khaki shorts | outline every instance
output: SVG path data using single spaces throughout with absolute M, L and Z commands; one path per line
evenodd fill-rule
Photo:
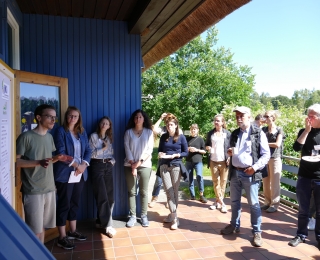
M 25 215 L 25 222 L 31 229 L 36 235 L 42 233 L 44 228 L 54 228 L 56 225 L 56 193 L 57 192 L 53 191 L 45 194 L 38 194 L 34 195 L 24 194 L 23 196 L 23 200 Z

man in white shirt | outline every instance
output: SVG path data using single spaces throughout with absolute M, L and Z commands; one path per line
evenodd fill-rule
M 230 138 L 230 148 L 228 150 L 228 154 L 232 156 L 229 168 L 230 190 L 230 194 L 232 214 L 230 224 L 221 230 L 221 234 L 226 235 L 240 232 L 241 198 L 243 188 L 245 190 L 247 199 L 250 206 L 251 221 L 253 237 L 253 241 L 252 242 L 254 246 L 260 247 L 263 243 L 261 235 L 261 221 L 262 221 L 260 205 L 259 204 L 258 193 L 262 177 L 262 170 L 264 169 L 270 158 L 270 151 L 265 133 L 259 128 L 255 127 L 250 124 L 251 112 L 249 108 L 242 106 L 235 109 L 237 125 L 240 127 L 233 131 Z

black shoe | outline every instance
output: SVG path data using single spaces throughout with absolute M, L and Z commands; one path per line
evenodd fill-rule
M 207 203 L 209 201 L 202 195 L 201 194 L 199 201 L 203 203 Z
M 74 248 L 76 246 L 66 237 L 65 237 L 61 239 L 58 239 L 57 246 L 61 247 L 65 249 L 70 250 Z
M 101 223 L 99 219 L 96 219 L 96 224 L 95 222 L 96 228 L 103 228 L 101 225 Z
M 288 244 L 293 247 L 295 247 L 299 244 L 303 242 L 304 244 L 305 240 L 304 240 L 299 236 L 294 237 L 291 241 L 290 239 L 290 242 Z
M 76 239 L 82 241 L 86 240 L 87 238 L 88 237 L 84 235 L 78 231 L 72 232 L 68 231 L 67 234 L 68 239 Z
M 195 196 L 191 196 L 190 200 L 195 200 Z
M 267 210 L 269 207 L 269 205 L 264 205 L 260 207 L 262 211 L 263 210 Z

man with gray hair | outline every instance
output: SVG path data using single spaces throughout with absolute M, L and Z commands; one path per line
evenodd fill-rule
M 270 158 L 270 151 L 265 133 L 258 128 L 250 124 L 251 112 L 249 108 L 243 106 L 239 106 L 232 111 L 236 113 L 236 120 L 239 128 L 233 131 L 230 138 L 230 147 L 227 152 L 231 156 L 231 160 L 229 168 L 230 190 L 231 208 L 232 212 L 230 224 L 220 231 L 222 235 L 227 235 L 240 232 L 241 198 L 243 188 L 245 190 L 247 199 L 250 206 L 251 221 L 253 237 L 253 246 L 260 247 L 263 243 L 261 235 L 261 223 L 262 221 L 260 205 L 259 204 L 258 193 L 262 178 L 262 170 L 264 169 Z
M 316 215 L 315 236 L 318 243 L 317 247 L 320 251 L 320 159 L 319 155 L 320 145 L 320 104 L 314 104 L 308 108 L 307 115 L 305 119 L 305 128 L 299 131 L 297 139 L 292 147 L 296 151 L 301 151 L 301 157 L 298 175 L 298 179 L 296 187 L 296 193 L 299 205 L 298 222 L 298 227 L 296 235 L 289 243 L 289 245 L 294 247 L 305 240 L 308 235 L 309 207 L 312 194 L 314 199 L 316 211 Z

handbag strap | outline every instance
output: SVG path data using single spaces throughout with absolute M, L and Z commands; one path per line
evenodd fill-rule
M 192 146 L 191 145 L 198 137 L 198 136 L 194 139 L 189 143 L 188 142 L 188 146 Z

